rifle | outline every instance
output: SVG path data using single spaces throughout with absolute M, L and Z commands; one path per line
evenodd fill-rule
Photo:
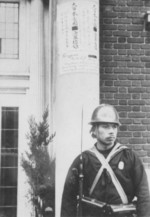
M 78 217 L 82 217 L 82 205 L 83 189 L 83 177 L 84 179 L 83 170 L 83 158 L 82 153 L 83 137 L 83 109 L 82 107 L 81 122 L 81 150 L 80 159 L 79 174 L 79 195 L 78 200 L 77 215 Z

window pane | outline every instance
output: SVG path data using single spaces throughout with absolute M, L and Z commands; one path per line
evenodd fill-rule
M 16 205 L 17 203 L 17 196 L 16 198 L 17 194 L 17 188 L 0 188 L 0 196 L 1 194 L 0 201 L 0 206 L 9 206 Z
M 0 53 L 0 58 L 18 58 L 19 56 L 19 15 L 19 4 L 17 3 L 0 3 L 0 48 L 1 46 Z
M 7 154 L 3 155 L 2 153 L 1 159 L 2 157 L 1 162 L 1 167 L 17 167 L 18 161 L 18 159 L 17 154 Z
M 17 186 L 17 169 L 15 168 L 1 168 L 1 186 Z
M 8 208 L 5 207 L 1 208 L 0 206 L 0 212 L 1 216 L 8 217 L 16 217 L 17 216 L 16 212 L 16 208 L 12 207 L 6 207 Z
M 3 130 L 2 137 L 2 148 L 17 148 L 18 140 L 18 131 L 16 130 Z
M 16 107 L 2 107 L 2 111 L 1 142 L 1 155 L 0 160 L 1 158 L 0 169 L 0 216 L 15 217 L 17 216 L 17 190 L 18 168 L 18 108 Z
M 13 108 L 3 108 L 2 113 L 2 129 L 18 129 L 18 109 L 16 108 L 17 109 Z

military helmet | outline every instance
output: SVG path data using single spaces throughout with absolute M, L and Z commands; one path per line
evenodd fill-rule
M 94 125 L 92 124 L 101 123 L 114 123 L 120 125 L 119 118 L 118 114 L 116 110 L 112 105 L 106 104 L 102 104 L 95 108 L 95 110 L 93 112 L 90 123 L 88 124 Z

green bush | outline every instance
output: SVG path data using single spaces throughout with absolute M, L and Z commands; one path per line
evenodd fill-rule
M 55 204 L 55 159 L 51 159 L 48 152 L 48 147 L 49 145 L 52 141 L 55 135 L 56 134 L 49 135 L 48 115 L 48 111 L 47 108 L 43 115 L 42 120 L 41 122 L 37 123 L 36 122 L 34 117 L 32 116 L 29 120 L 29 132 L 27 135 L 28 144 L 29 148 L 29 151 L 25 153 L 26 154 L 22 156 L 22 166 L 28 178 L 28 182 L 30 186 L 30 191 L 29 189 L 28 195 L 31 201 L 35 208 L 36 212 L 44 216 L 48 210 L 49 210 L 53 217 L 55 212 L 54 210 Z

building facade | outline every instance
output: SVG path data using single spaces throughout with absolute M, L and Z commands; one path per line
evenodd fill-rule
M 53 145 L 56 155 L 56 216 L 59 216 L 62 190 L 67 170 L 74 157 L 82 151 L 94 144 L 90 136 L 88 124 L 92 110 L 98 103 L 109 103 L 114 105 L 119 113 L 121 125 L 119 133 L 119 139 L 121 143 L 131 146 L 140 156 L 149 174 L 150 162 L 150 46 L 150 28 L 148 16 L 150 9 L 150 1 L 144 0 L 41 0 L 0 0 L 0 120 L 1 124 L 0 141 L 0 213 L 7 217 L 34 216 L 34 212 L 27 197 L 28 187 L 25 174 L 21 166 L 21 156 L 27 149 L 26 134 L 28 130 L 28 119 L 32 115 L 39 121 L 44 110 L 48 106 L 50 115 L 49 119 L 51 132 L 56 132 L 56 137 Z M 53 150 L 49 150 L 51 155 Z

